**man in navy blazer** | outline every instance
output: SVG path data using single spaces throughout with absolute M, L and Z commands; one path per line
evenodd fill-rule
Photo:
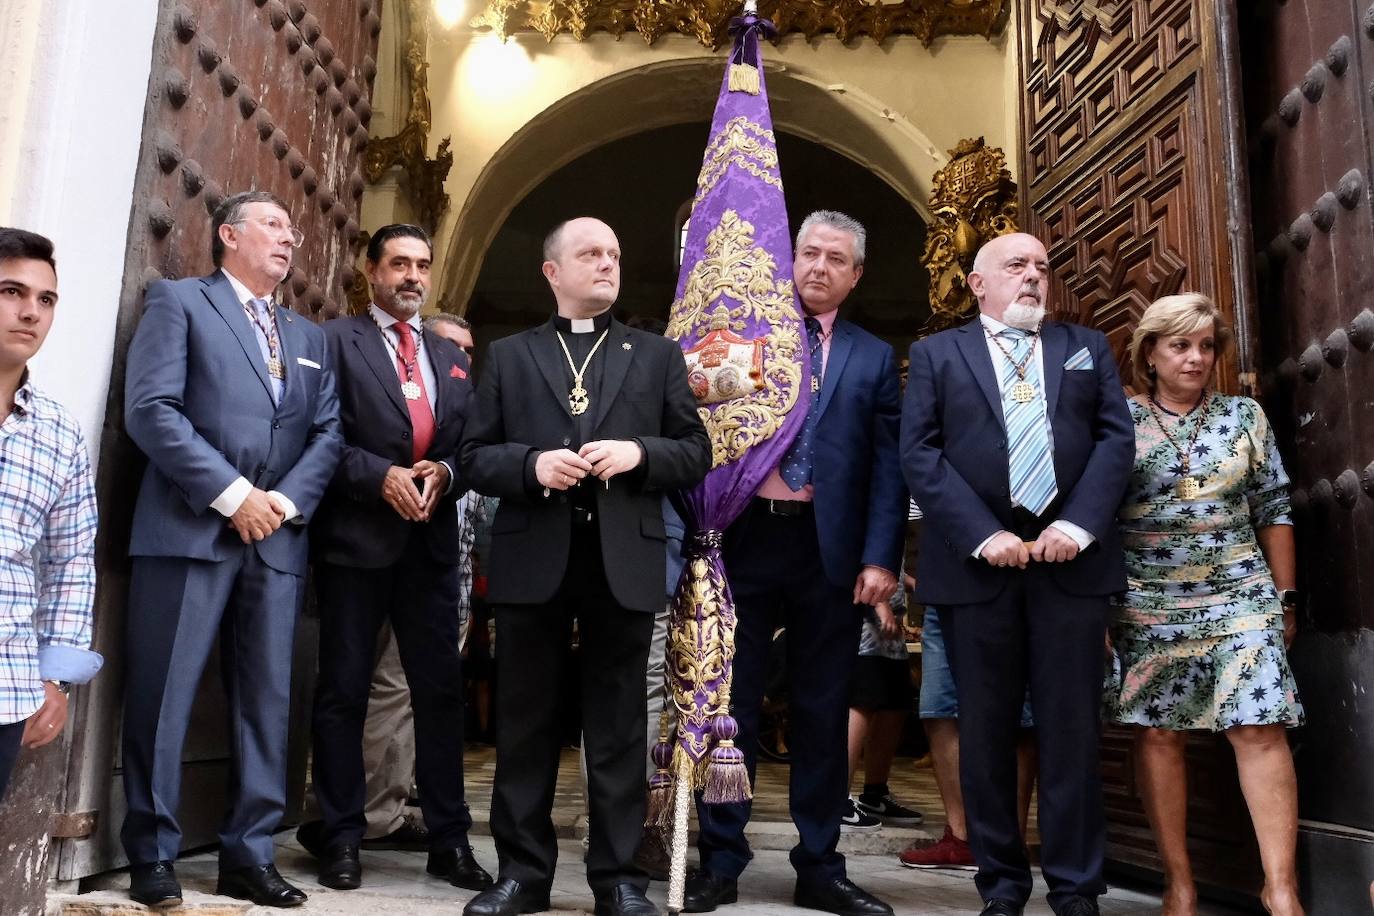
M 307 526 L 338 463 L 342 443 L 336 392 L 321 329 L 271 302 L 274 290 L 287 275 L 300 238 L 280 198 L 256 190 L 227 197 L 212 216 L 212 258 L 218 270 L 208 277 L 154 282 L 147 291 L 143 316 L 128 353 L 125 400 L 125 429 L 149 459 L 136 502 L 130 545 L 132 571 L 127 624 L 127 682 L 123 734 L 123 777 L 128 806 L 121 837 L 131 866 L 131 897 L 149 906 L 175 905 L 182 897 L 172 866 L 182 843 L 177 819 L 183 746 L 197 684 L 218 636 L 230 717 L 231 807 L 222 825 L 218 892 L 272 906 L 298 906 L 306 896 L 281 878 L 274 865 L 272 835 L 284 812 L 292 642 L 307 564 Z
M 1049 262 L 1044 245 L 1027 234 L 995 238 L 980 250 L 967 281 L 981 308 L 977 320 L 913 344 L 902 422 L 902 467 L 913 497 L 924 511 L 915 598 L 938 607 L 959 698 L 961 774 L 971 847 L 979 867 L 977 883 L 988 916 L 1021 914 L 1033 884 L 1018 824 L 1015 751 L 1020 714 L 1027 683 L 1036 717 L 1040 778 L 1041 859 L 1051 906 L 1059 916 L 1097 914 L 1102 882 L 1104 827 L 1098 746 L 1108 596 L 1127 585 L 1115 516 L 1134 458 L 1134 433 L 1110 346 L 1101 332 L 1045 319 Z
M 892 595 L 901 558 L 907 502 L 897 450 L 900 403 L 898 372 L 892 347 L 838 316 L 837 310 L 862 277 L 866 236 L 862 224 L 844 214 L 820 210 L 804 219 L 797 236 L 794 277 L 805 316 L 815 384 L 803 430 L 740 518 L 726 532 L 724 552 L 738 619 L 731 699 L 751 780 L 755 770 L 759 716 L 774 628 L 785 625 L 791 720 L 790 810 L 800 838 L 790 857 L 797 874 L 794 901 L 798 906 L 856 916 L 891 914 L 892 908 L 847 880 L 844 857 L 837 851 L 843 809 L 848 795 L 847 726 L 850 677 L 858 649 L 863 606 Z M 685 911 L 706 912 L 737 899 L 737 880 L 752 856 L 744 832 L 750 813 L 749 803 L 733 805 L 698 805 L 701 869 L 687 882 Z
M 416 735 L 415 772 L 430 843 L 427 871 L 468 889 L 484 890 L 492 878 L 474 859 L 467 837 L 472 820 L 464 800 L 462 679 L 459 652 L 459 528 L 455 502 L 464 489 L 456 479 L 459 447 L 472 394 L 469 359 L 453 342 L 424 329 L 419 315 L 428 295 L 433 252 L 429 236 L 420 227 L 398 224 L 379 228 L 369 242 L 366 266 L 374 297 L 367 313 L 325 323 L 329 358 L 337 376 L 345 445 L 342 459 L 311 530 L 320 621 L 319 685 L 315 696 L 313 774 L 324 830 L 318 847 L 320 884 L 345 891 L 361 885 L 359 848 L 366 829 L 363 737 L 379 629 L 390 621 L 410 692 Z

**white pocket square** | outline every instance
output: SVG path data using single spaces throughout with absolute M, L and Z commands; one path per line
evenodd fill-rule
M 1090 370 L 1094 369 L 1094 362 L 1091 354 L 1085 346 L 1068 359 L 1064 365 L 1064 370 Z
M 297 357 L 297 363 L 300 365 L 319 370 L 322 368 L 320 364 L 312 360 L 302 357 Z

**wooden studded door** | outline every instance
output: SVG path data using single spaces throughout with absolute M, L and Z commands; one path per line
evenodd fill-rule
M 59 800 L 57 877 L 69 880 L 123 864 L 118 832 L 125 808 L 119 776 L 119 738 L 129 525 L 143 459 L 122 431 L 124 354 L 141 315 L 143 291 L 152 279 L 210 274 L 210 213 L 227 194 L 258 187 L 282 196 L 305 239 L 279 295 L 295 311 L 320 321 L 345 311 L 358 231 L 358 205 L 364 186 L 360 162 L 367 142 L 380 22 L 380 0 L 161 0 L 131 218 L 98 488 L 101 510 L 96 646 L 107 658 L 106 668 L 76 708 L 66 790 Z M 228 760 L 223 698 L 213 660 L 200 691 L 184 754 L 180 814 L 184 850 L 213 843 L 223 809 Z M 309 731 L 309 684 L 313 681 L 315 649 L 310 623 L 303 623 L 297 642 L 292 709 L 291 804 L 299 805 Z
M 1020 0 L 1022 160 L 1021 178 L 1026 230 L 1046 242 L 1051 259 L 1051 307 L 1058 317 L 1103 329 L 1121 356 L 1143 308 L 1160 296 L 1196 289 L 1214 298 L 1236 328 L 1239 346 L 1219 367 L 1222 388 L 1249 391 L 1254 379 L 1247 204 L 1239 158 L 1239 109 L 1233 58 L 1233 0 Z M 1257 862 L 1232 757 L 1223 739 L 1201 736 L 1189 746 L 1190 843 L 1200 882 L 1246 893 L 1258 892 Z M 1112 865 L 1158 873 L 1160 862 L 1138 799 L 1127 730 L 1111 728 L 1103 739 L 1102 757 L 1108 816 L 1108 859 Z
M 1374 319 L 1374 217 L 1368 188 L 1374 161 L 1374 3 L 1319 0 L 1257 0 L 1241 22 L 1241 51 L 1254 221 L 1258 296 L 1264 355 L 1261 388 L 1292 478 L 1301 590 L 1301 630 L 1290 654 L 1309 722 L 1296 746 L 1301 818 L 1300 871 L 1308 890 L 1309 913 L 1365 913 L 1374 865 L 1374 715 L 1366 698 L 1374 659 Z

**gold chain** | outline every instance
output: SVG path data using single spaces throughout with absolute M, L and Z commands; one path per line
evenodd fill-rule
M 569 394 L 569 406 L 571 413 L 575 416 L 584 413 L 589 405 L 589 398 L 587 390 L 583 387 L 583 378 L 592 358 L 608 335 L 610 327 L 606 327 L 598 338 L 584 360 L 580 369 L 576 366 L 561 331 L 555 331 L 573 377 L 574 384 Z

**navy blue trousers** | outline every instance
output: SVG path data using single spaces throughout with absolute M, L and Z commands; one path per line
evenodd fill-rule
M 774 633 L 779 626 L 786 627 L 786 660 L 790 724 L 789 807 L 800 840 L 789 855 L 795 870 L 808 879 L 825 880 L 846 875 L 844 857 L 837 851 L 843 807 L 848 795 L 847 729 L 850 682 L 862 624 L 861 609 L 852 602 L 853 582 L 841 588 L 828 581 L 823 570 L 814 516 L 809 510 L 796 517 L 775 516 L 756 500 L 726 533 L 724 558 L 738 619 L 731 695 L 732 713 L 741 728 L 735 744 L 744 751 L 751 784 L 756 771 L 759 721 Z M 721 878 L 736 879 L 752 857 L 745 835 L 751 804 L 708 805 L 697 802 L 701 867 Z
M 1000 898 L 1025 904 L 1032 891 L 1032 877 L 1018 823 L 1016 745 L 1027 684 L 1035 722 L 1039 765 L 1038 814 L 1043 875 L 1049 887 L 1048 901 L 1055 910 L 1070 896 L 1097 897 L 1107 890 L 1102 875 L 1105 835 L 1099 747 L 1108 601 L 1105 596 L 1074 596 L 1060 590 L 1046 566 L 1032 564 L 990 602 L 938 608 L 959 701 L 960 774 L 971 848 L 979 867 L 976 883 L 984 901 Z
M 176 815 L 179 802 L 183 748 L 197 687 L 217 637 L 220 643 L 222 680 L 229 710 L 229 810 L 220 828 L 220 867 L 225 870 L 274 862 L 273 835 L 284 813 L 292 652 L 295 626 L 302 597 L 302 578 L 267 567 L 253 546 L 245 546 L 232 559 L 218 562 L 169 557 L 133 558 L 126 636 L 126 688 L 123 731 L 123 779 L 128 807 L 120 836 L 131 865 L 176 859 L 182 836 Z

